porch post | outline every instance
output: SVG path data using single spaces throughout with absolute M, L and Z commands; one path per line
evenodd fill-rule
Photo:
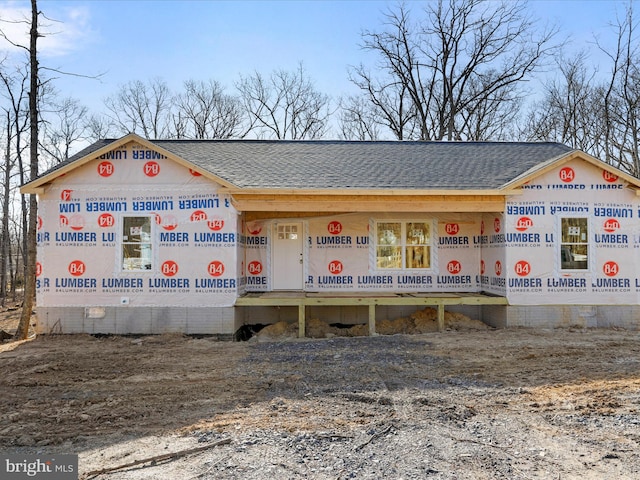
M 298 305 L 298 337 L 300 338 L 304 338 L 305 336 L 305 329 L 306 331 L 305 324 L 306 324 L 305 320 L 306 308 L 304 304 L 305 303 L 302 303 Z
M 376 331 L 376 327 L 375 322 L 376 324 L 375 307 L 375 303 L 370 303 L 368 307 L 368 326 L 369 336 L 373 336 L 377 335 Z
M 444 304 L 441 300 L 438 303 L 438 311 L 437 309 L 438 316 L 437 320 L 438 324 L 438 329 L 439 333 L 444 331 L 445 317 L 445 311 Z

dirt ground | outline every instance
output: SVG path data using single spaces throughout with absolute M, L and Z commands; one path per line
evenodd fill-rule
M 640 479 L 640 332 L 613 330 L 510 330 L 457 328 L 445 332 L 304 339 L 261 335 L 246 343 L 175 335 L 137 337 L 43 336 L 24 342 L 5 341 L 0 346 L 0 451 L 7 453 L 78 453 L 81 478 L 116 479 L 382 479 Z M 0 329 L 9 330 L 16 317 L 14 312 L 3 311 Z

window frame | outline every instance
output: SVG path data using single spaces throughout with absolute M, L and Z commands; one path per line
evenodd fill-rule
M 590 218 L 586 215 L 565 215 L 558 217 L 557 223 L 558 241 L 559 249 L 556 254 L 558 263 L 558 268 L 560 272 L 583 273 L 591 271 L 593 252 L 590 233 L 592 229 Z M 565 220 L 579 220 L 585 224 L 586 229 L 585 238 L 578 241 L 564 241 L 563 234 L 563 224 Z M 581 249 L 579 247 L 586 247 L 586 260 L 576 260 L 574 255 L 584 255 L 575 251 Z M 562 265 L 566 263 L 575 264 L 582 264 L 584 261 L 584 266 L 579 267 L 575 265 L 566 268 Z M 571 260 L 565 260 L 566 255 L 572 255 Z M 582 235 L 582 232 L 575 234 Z
M 373 219 L 371 232 L 372 234 L 372 256 L 373 270 L 380 272 L 432 272 L 434 268 L 434 257 L 436 236 L 435 224 L 433 218 L 423 219 L 412 218 L 408 219 Z M 378 230 L 380 224 L 400 224 L 400 242 L 391 244 L 379 244 L 379 239 Z M 407 240 L 407 231 L 410 224 L 420 224 L 428 226 L 428 241 L 425 243 L 409 244 Z M 387 267 L 380 266 L 378 251 L 379 248 L 399 249 L 400 253 L 399 266 Z M 407 264 L 407 255 L 410 250 L 418 248 L 424 248 L 428 249 L 428 253 L 427 258 L 428 266 L 422 267 L 410 268 Z
M 119 237 L 119 260 L 118 269 L 120 273 L 130 273 L 134 274 L 154 272 L 156 268 L 156 264 L 154 256 L 155 250 L 155 216 L 151 214 L 138 214 L 134 215 L 122 215 L 120 218 Z M 125 240 L 125 234 L 124 229 L 127 228 L 127 219 L 132 219 L 134 218 L 143 218 L 148 220 L 149 227 L 148 240 L 132 241 Z M 147 265 L 144 258 L 148 258 L 148 268 L 125 268 L 125 245 L 137 246 L 148 245 L 149 254 L 144 257 L 141 253 L 140 257 L 128 257 L 128 259 L 135 259 L 137 258 L 141 260 L 141 265 Z M 140 235 L 142 238 L 143 231 Z

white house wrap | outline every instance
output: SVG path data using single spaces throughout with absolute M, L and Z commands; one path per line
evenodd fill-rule
M 612 325 L 636 328 L 640 296 L 640 181 L 579 151 L 558 144 L 382 142 L 151 141 L 130 134 L 116 141 L 102 140 L 23 187 L 22 191 L 39 195 L 37 298 L 39 330 L 45 332 L 156 333 L 166 331 L 231 335 L 241 324 L 260 321 L 250 308 L 237 306 L 239 299 L 256 292 L 315 294 L 323 296 L 472 294 L 506 299 L 503 306 L 476 307 L 473 313 L 492 325 L 554 326 L 559 324 Z M 345 318 L 334 309 L 327 314 Z
M 164 156 L 135 144 L 130 144 L 87 163 L 84 168 L 68 173 L 61 182 L 55 182 L 40 199 L 39 206 L 37 299 L 39 306 L 133 306 L 231 306 L 238 294 L 238 279 L 236 266 L 238 251 L 238 216 L 228 196 L 218 194 L 215 185 Z

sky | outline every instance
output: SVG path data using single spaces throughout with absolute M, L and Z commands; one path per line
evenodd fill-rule
M 56 75 L 55 85 L 62 95 L 77 98 L 93 112 L 103 109 L 103 99 L 115 93 L 120 86 L 135 80 L 147 81 L 157 77 L 164 79 L 173 90 L 180 90 L 184 80 L 218 80 L 230 94 L 239 78 L 257 72 L 267 75 L 276 70 L 294 70 L 301 62 L 318 90 L 334 98 L 356 92 L 355 88 L 348 80 L 348 67 L 363 62 L 373 64 L 373 56 L 361 49 L 361 31 L 380 29 L 384 12 L 397 5 L 397 1 L 375 0 L 254 1 L 190 0 L 39 0 L 38 7 L 49 20 L 42 22 L 46 36 L 39 40 L 41 66 L 75 74 Z M 610 36 L 607 24 L 616 21 L 616 12 L 623 15 L 626 2 L 613 0 L 532 0 L 529 7 L 541 21 L 557 24 L 563 35 L 571 35 L 573 47 L 593 50 L 593 35 Z M 0 1 L 0 20 L 30 18 L 30 1 Z M 1 22 L 0 27 L 14 42 L 28 44 L 26 24 Z M 0 38 L 0 51 L 11 51 L 10 45 Z M 410 8 L 420 8 L 419 2 L 409 0 Z

